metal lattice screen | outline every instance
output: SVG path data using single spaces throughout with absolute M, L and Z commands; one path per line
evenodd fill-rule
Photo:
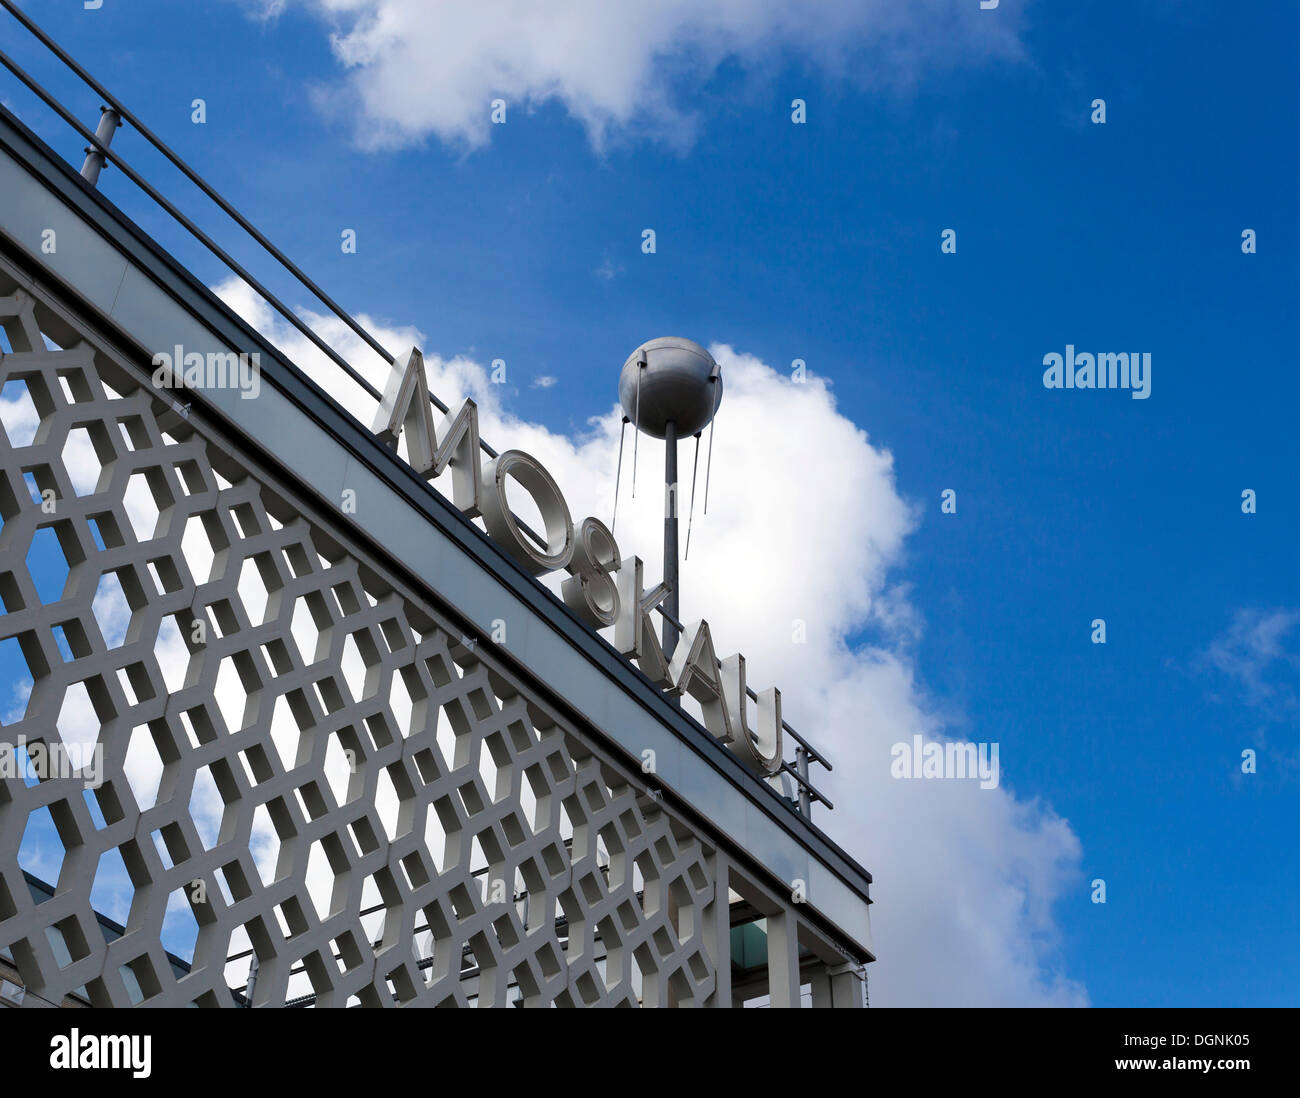
M 204 437 L 111 355 L 72 330 L 74 322 L 20 291 L 0 299 L 5 434 L 0 441 L 0 648 L 28 677 L 0 712 L 0 742 L 103 746 L 103 785 L 90 791 L 78 777 L 0 782 L 0 939 L 31 990 L 54 1002 L 75 991 L 97 1004 L 226 1005 L 239 1001 L 256 954 L 252 1002 L 269 1006 L 311 995 L 317 1005 L 462 1004 L 652 1005 L 710 1001 L 716 972 L 703 927 L 727 911 L 716 895 L 712 851 L 582 732 L 559 719 L 489 652 L 473 649 L 432 602 L 396 588 L 376 562 L 361 559 L 234 454 Z M 23 869 L 55 886 L 50 896 L 31 888 Z M 115 915 L 125 932 L 106 929 L 102 914 Z

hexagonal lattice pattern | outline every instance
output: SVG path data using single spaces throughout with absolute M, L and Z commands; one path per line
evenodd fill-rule
M 71 321 L 38 309 L 73 346 L 50 349 L 33 299 L 22 292 L 0 300 L 0 391 L 11 419 L 0 442 L 0 645 L 32 688 L 4 702 L 0 740 L 103 747 L 103 785 L 91 792 L 75 777 L 0 783 L 0 947 L 10 952 L 30 990 L 49 1000 L 80 993 L 96 1004 L 229 1005 L 240 1001 L 253 968 L 253 1003 L 634 1005 L 708 1001 L 716 975 L 701 927 L 715 898 L 714 851 L 661 807 L 583 731 L 563 724 L 489 653 L 466 646 L 433 602 L 395 591 L 380 564 L 349 555 L 332 535 L 203 436 L 106 351 L 69 337 Z M 29 886 L 24 869 L 55 887 L 50 897 Z M 114 916 L 125 932 L 106 932 L 99 915 Z

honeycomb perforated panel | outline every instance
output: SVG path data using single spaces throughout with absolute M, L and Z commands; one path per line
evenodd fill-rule
M 21 291 L 0 299 L 5 422 L 0 481 L 0 643 L 31 680 L 3 705 L 0 742 L 102 746 L 102 786 L 87 791 L 85 775 L 0 781 L 0 939 L 31 993 L 53 1002 L 74 993 L 97 1005 L 236 1005 L 251 982 L 252 1004 L 646 1005 L 709 1004 L 717 983 L 709 920 L 727 919 L 727 890 L 717 888 L 716 853 L 587 732 L 572 725 L 486 645 L 466 641 L 429 592 L 414 591 L 348 546 L 339 530 L 171 407 L 108 347 L 91 345 L 76 321 Z M 24 870 L 54 886 L 52 895 L 32 886 Z

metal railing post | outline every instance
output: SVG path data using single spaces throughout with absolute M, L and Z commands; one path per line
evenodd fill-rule
M 253 1002 L 253 997 L 257 980 L 259 966 L 258 957 L 254 950 L 250 962 L 250 967 L 245 989 L 244 994 L 248 1006 L 252 1008 Z
M 101 117 L 95 133 L 95 140 L 105 148 L 110 146 L 116 131 L 122 123 L 121 115 L 113 108 L 101 105 Z M 100 173 L 107 163 L 105 156 L 93 146 L 87 146 L 84 151 L 87 155 L 79 174 L 92 186 L 96 186 Z
M 800 779 L 799 790 L 799 812 L 805 818 L 811 820 L 811 802 L 808 787 L 808 751 L 801 745 L 796 747 L 796 769 Z

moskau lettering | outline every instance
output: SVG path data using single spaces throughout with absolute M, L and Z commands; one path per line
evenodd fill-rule
M 571 576 L 561 586 L 562 599 L 578 618 L 594 629 L 612 628 L 614 646 L 657 685 L 675 695 L 689 694 L 700 703 L 706 728 L 748 767 L 765 776 L 779 771 L 783 754 L 780 691 L 773 688 L 759 692 L 753 729 L 747 715 L 750 706 L 744 659 L 738 654 L 719 661 L 707 621 L 687 622 L 670 661 L 663 650 L 651 615 L 669 593 L 664 584 L 645 592 L 641 559 L 622 556 L 612 533 L 599 520 L 589 516 L 576 527 L 558 484 L 537 460 L 519 450 L 507 450 L 486 464 L 480 462 L 477 405 L 470 399 L 443 421 L 441 440 L 432 416 L 423 356 L 413 348 L 403 369 L 392 372 L 372 426 L 379 439 L 395 450 L 404 434 L 411 466 L 429 481 L 451 469 L 454 505 L 469 517 L 481 517 L 489 536 L 534 577 L 563 569 Z M 512 480 L 530 495 L 543 521 L 539 544 L 522 529 L 506 501 L 506 480 Z

